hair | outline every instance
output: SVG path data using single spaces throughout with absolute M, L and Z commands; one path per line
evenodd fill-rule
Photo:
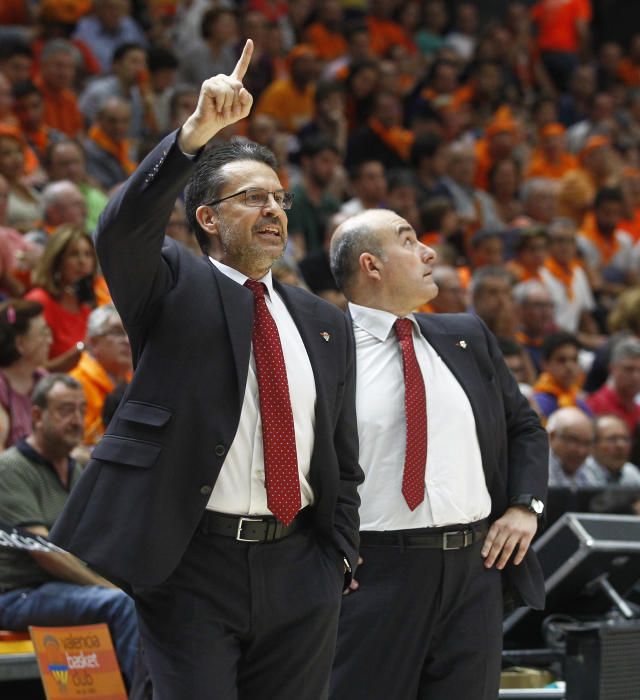
M 333 238 L 330 254 L 330 265 L 333 276 L 339 289 L 344 291 L 349 289 L 358 268 L 358 261 L 361 255 L 366 252 L 384 260 L 385 256 L 382 246 L 375 232 L 369 223 L 359 218 L 355 221 L 348 220 L 342 224 L 343 231 L 338 239 Z
M 66 53 L 72 56 L 78 65 L 80 65 L 82 58 L 80 52 L 74 44 L 70 40 L 57 38 L 48 40 L 44 45 L 40 57 L 40 61 L 43 62 L 52 56 L 58 53 Z
M 507 281 L 510 286 L 513 286 L 514 279 L 510 272 L 503 267 L 492 265 L 487 265 L 475 270 L 472 276 L 470 287 L 472 294 L 475 296 L 483 291 L 483 288 L 487 280 L 497 278 Z
M 55 150 L 61 145 L 72 144 L 80 151 L 84 159 L 86 159 L 84 148 L 78 140 L 69 138 L 64 138 L 64 139 L 50 143 L 46 149 L 43 160 L 43 164 L 46 169 L 50 169 L 53 159 L 52 157 Z
M 148 68 L 151 73 L 165 69 L 177 69 L 179 66 L 179 62 L 175 54 L 168 49 L 158 46 L 153 46 L 147 50 L 147 60 Z
M 0 303 L 0 367 L 8 367 L 21 358 L 16 346 L 16 338 L 28 332 L 31 320 L 42 314 L 43 306 L 38 302 L 21 299 L 17 299 Z
M 544 361 L 548 361 L 559 348 L 570 345 L 580 350 L 580 344 L 576 336 L 570 332 L 560 331 L 562 332 L 553 333 L 545 337 L 541 346 L 541 356 Z
M 54 386 L 58 383 L 64 384 L 67 388 L 75 390 L 82 390 L 83 388 L 79 381 L 68 375 L 63 373 L 51 373 L 40 379 L 33 390 L 31 397 L 31 401 L 32 405 L 37 406 L 41 409 L 46 409 L 48 404 L 48 397 Z
M 16 36 L 4 36 L 0 47 L 0 61 L 5 61 L 14 56 L 21 55 L 29 58 L 33 58 L 33 51 L 27 42 Z
M 531 199 L 547 189 L 555 186 L 555 182 L 553 179 L 542 177 L 535 177 L 526 180 L 522 185 L 520 193 L 520 201 L 525 204 Z
M 199 206 L 217 199 L 227 180 L 223 167 L 231 162 L 244 161 L 253 161 L 264 164 L 277 171 L 277 161 L 273 153 L 265 147 L 250 141 L 232 141 L 207 150 L 199 160 L 196 169 L 188 183 L 185 192 L 185 206 L 187 219 L 191 229 L 194 233 L 202 251 L 207 254 L 210 245 L 209 236 L 200 226 L 197 220 L 196 211 Z
M 608 329 L 612 333 L 628 330 L 634 333 L 635 335 L 640 336 L 640 288 L 634 288 L 625 291 L 618 297 L 613 308 L 609 314 L 607 320 Z
M 313 158 L 324 151 L 329 150 L 340 156 L 339 149 L 334 141 L 329 136 L 319 133 L 303 139 L 299 153 L 301 159 L 308 158 Z
M 109 321 L 115 317 L 119 319 L 119 315 L 114 305 L 112 304 L 105 304 L 107 305 L 100 306 L 91 311 L 88 317 L 86 335 L 87 338 L 93 338 L 102 335 Z
M 32 280 L 34 286 L 43 288 L 54 297 L 59 297 L 62 292 L 59 277 L 59 271 L 63 256 L 70 245 L 81 239 L 86 239 L 90 244 L 95 256 L 95 251 L 91 237 L 84 229 L 74 226 L 67 225 L 59 228 L 48 240 L 34 270 Z
M 171 118 L 175 117 L 178 100 L 185 95 L 199 95 L 199 89 L 196 85 L 187 83 L 178 83 L 172 87 L 169 100 L 169 114 Z
M 345 94 L 346 91 L 343 83 L 336 80 L 325 80 L 318 81 L 316 88 L 315 99 L 315 106 L 319 105 L 324 99 L 333 94 Z
M 230 15 L 237 18 L 236 12 L 232 9 L 228 7 L 215 7 L 207 10 L 202 16 L 200 27 L 200 34 L 203 39 L 209 39 L 211 36 L 211 32 L 213 25 L 215 25 L 221 16 Z
M 614 344 L 611 354 L 610 365 L 612 365 L 626 359 L 640 358 L 640 339 L 633 337 L 628 337 L 620 340 Z
M 395 168 L 388 171 L 387 178 L 387 187 L 389 194 L 396 189 L 403 187 L 409 187 L 417 189 L 416 180 L 413 171 L 408 168 Z
M 473 234 L 470 241 L 471 248 L 475 250 L 485 241 L 491 239 L 498 239 L 504 242 L 504 233 L 497 229 L 480 229 Z
M 509 338 L 497 338 L 498 346 L 504 358 L 505 357 L 524 357 L 524 351 L 521 345 L 517 342 Z
M 595 438 L 595 425 L 593 420 L 589 415 L 579 408 L 574 406 L 568 406 L 555 410 L 549 417 L 546 426 L 547 433 L 562 433 L 572 424 L 577 420 L 579 421 L 586 420 L 591 426 Z
M 624 205 L 624 196 L 622 190 L 617 187 L 602 187 L 597 191 L 594 202 L 594 208 L 598 208 L 602 204 L 608 202 L 616 202 Z
M 58 205 L 66 194 L 71 190 L 78 190 L 77 186 L 69 180 L 57 180 L 46 185 L 41 194 L 41 200 L 45 216 L 49 209 Z
M 456 210 L 451 200 L 445 196 L 435 196 L 428 198 L 421 208 L 420 212 L 423 230 L 427 232 L 439 231 L 442 225 L 445 215 L 452 211 Z
M 440 136 L 432 132 L 425 132 L 417 135 L 411 148 L 410 163 L 413 168 L 418 168 L 421 162 L 425 158 L 433 158 L 439 149 L 443 146 L 444 142 Z
M 125 42 L 125 43 L 118 45 L 113 52 L 112 57 L 112 63 L 117 63 L 123 59 L 129 52 L 134 51 L 141 51 L 146 54 L 146 48 L 142 45 L 138 43 L 134 42 Z
M 14 84 L 12 90 L 12 94 L 14 99 L 19 99 L 26 96 L 33 94 L 42 95 L 41 90 L 30 80 L 21 80 Z
M 517 237 L 514 246 L 514 250 L 517 254 L 529 246 L 532 240 L 539 238 L 543 239 L 547 244 L 549 241 L 549 236 L 546 227 L 539 225 L 534 225 L 518 230 Z

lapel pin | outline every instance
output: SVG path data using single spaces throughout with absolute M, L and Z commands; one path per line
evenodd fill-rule
M 330 338 L 331 337 L 329 333 L 325 331 L 321 332 L 320 333 L 321 337 L 323 338 L 325 342 L 329 342 Z
M 465 340 L 460 340 L 455 344 L 463 349 L 466 349 L 467 347 L 467 343 Z

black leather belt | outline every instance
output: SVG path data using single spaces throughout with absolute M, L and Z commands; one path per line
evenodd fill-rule
M 444 550 L 454 550 L 466 548 L 481 540 L 486 536 L 488 529 L 487 520 L 475 523 L 448 529 L 427 528 L 418 530 L 387 531 L 383 532 L 364 531 L 360 532 L 360 543 L 364 546 L 392 546 L 412 548 L 430 548 Z
M 285 526 L 272 516 L 241 516 L 227 514 L 206 510 L 199 524 L 199 531 L 205 534 L 213 534 L 231 537 L 238 541 L 244 542 L 263 543 L 281 539 L 297 531 L 307 523 L 308 517 L 304 508 L 289 525 Z

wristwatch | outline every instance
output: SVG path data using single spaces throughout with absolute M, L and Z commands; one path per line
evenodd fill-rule
M 533 513 L 539 518 L 542 516 L 544 509 L 544 504 L 541 500 L 530 494 L 520 495 L 510 500 L 510 505 L 515 506 L 523 506 Z

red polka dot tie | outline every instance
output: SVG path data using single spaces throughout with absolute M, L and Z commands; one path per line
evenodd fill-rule
M 244 283 L 253 293 L 255 299 L 253 333 L 252 341 L 257 373 L 262 426 L 267 504 L 274 516 L 285 525 L 289 525 L 300 510 L 301 502 L 294 425 L 285 364 L 277 326 L 266 304 L 264 283 L 249 279 Z
M 427 445 L 426 393 L 423 379 L 415 353 L 412 334 L 412 322 L 408 319 L 397 319 L 394 325 L 402 352 L 405 387 L 406 441 L 405 459 L 402 486 L 402 492 L 409 507 L 412 511 L 424 500 Z

